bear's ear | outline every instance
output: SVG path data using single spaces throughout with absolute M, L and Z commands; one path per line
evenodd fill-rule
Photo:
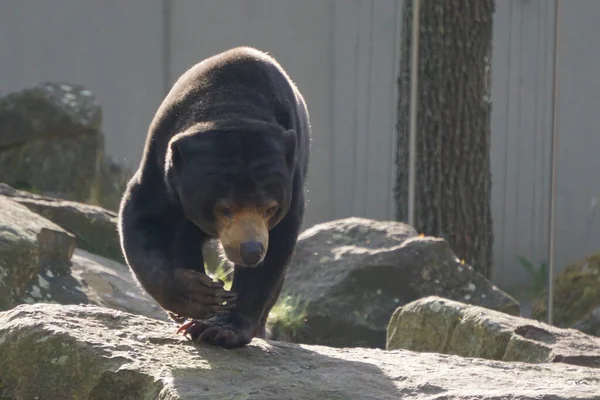
M 171 141 L 168 146 L 165 158 L 164 172 L 165 176 L 165 181 L 169 195 L 172 201 L 177 204 L 179 201 L 177 189 L 177 184 L 180 172 L 181 164 L 181 153 L 177 141 Z
M 293 170 L 296 164 L 296 140 L 297 136 L 295 130 L 285 130 L 283 133 L 283 139 L 285 150 L 285 156 L 288 167 Z
M 198 150 L 198 148 L 204 144 L 199 140 L 200 138 L 192 136 L 187 131 L 176 135 L 169 141 L 165 161 L 165 167 L 169 167 L 174 169 L 179 174 L 181 167 L 185 161 L 193 156 L 194 152 Z
M 181 166 L 182 158 L 182 153 L 179 145 L 179 141 L 175 140 L 171 140 L 169 143 L 165 159 L 165 170 L 167 171 L 172 170 L 177 173 L 178 173 Z

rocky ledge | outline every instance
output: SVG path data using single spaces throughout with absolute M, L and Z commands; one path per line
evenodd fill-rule
M 404 350 L 392 351 L 358 348 L 348 349 L 255 340 L 248 347 L 232 350 L 196 344 L 176 334 L 173 324 L 106 308 L 88 305 L 31 304 L 18 306 L 0 315 L 0 399 L 233 399 L 378 399 L 476 399 L 480 400 L 541 399 L 599 399 L 600 377 L 597 369 L 565 364 L 532 364 L 475 359 Z

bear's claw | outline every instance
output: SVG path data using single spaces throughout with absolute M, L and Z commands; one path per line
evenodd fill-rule
M 224 315 L 215 317 L 207 321 L 199 320 L 191 320 L 181 325 L 176 333 L 182 333 L 186 336 L 189 335 L 193 341 L 200 341 L 228 348 L 242 347 L 250 342 L 252 338 L 252 328 L 247 324 L 242 322 L 239 318 L 235 318 L 230 315 Z

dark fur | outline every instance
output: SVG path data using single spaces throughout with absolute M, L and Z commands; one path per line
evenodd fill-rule
M 302 96 L 282 68 L 273 58 L 255 49 L 240 46 L 199 62 L 181 76 L 163 101 L 150 125 L 143 156 L 139 168 L 129 183 L 121 204 L 119 216 L 119 231 L 125 257 L 142 287 L 165 309 L 183 317 L 197 319 L 193 333 L 203 341 L 228 347 L 244 346 L 255 336 L 263 335 L 266 317 L 279 295 L 285 273 L 302 225 L 305 204 L 304 189 L 309 157 L 310 126 L 308 113 Z M 239 202 L 259 202 L 266 197 L 275 198 L 283 204 L 269 233 L 269 246 L 264 261 L 253 269 L 235 265 L 231 295 L 206 277 L 201 249 L 204 242 L 215 235 L 213 210 L 214 202 L 223 197 Z M 170 144 L 173 136 L 186 132 Z

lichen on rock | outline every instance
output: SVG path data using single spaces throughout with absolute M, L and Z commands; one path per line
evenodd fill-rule
M 554 278 L 554 286 L 553 323 L 560 327 L 572 327 L 576 325 L 586 333 L 594 334 L 593 311 L 600 306 L 600 252 L 585 258 L 570 265 Z M 545 320 L 547 312 L 547 292 L 545 291 L 533 302 L 533 317 L 538 320 Z M 587 318 L 590 322 L 586 323 Z
M 387 331 L 387 350 L 402 349 L 425 352 L 432 352 L 505 361 L 516 361 L 532 363 L 563 362 L 600 368 L 600 339 L 586 335 L 578 331 L 558 328 L 529 319 L 509 315 L 504 313 L 435 296 L 430 296 L 415 301 L 398 308 L 390 320 Z
M 88 90 L 79 85 L 47 82 L 6 95 L 0 97 L 0 181 L 19 188 L 77 201 L 89 201 L 94 189 L 98 185 L 99 170 L 104 156 L 104 139 L 101 129 L 101 109 L 95 96 Z
M 50 220 L 75 235 L 78 247 L 91 252 L 120 262 L 124 262 L 117 230 L 117 213 L 100 207 L 78 202 L 70 201 L 34 194 L 24 191 L 17 190 L 0 182 L 0 196 L 5 196 L 16 202 L 25 206 L 34 212 Z
M 70 271 L 70 259 L 75 249 L 75 237 L 69 232 L 50 221 L 34 213 L 25 207 L 3 196 L 0 196 L 0 310 L 7 309 L 37 295 L 41 298 L 40 289 L 38 285 L 38 274 L 42 271 L 50 271 L 56 275 L 68 275 Z

